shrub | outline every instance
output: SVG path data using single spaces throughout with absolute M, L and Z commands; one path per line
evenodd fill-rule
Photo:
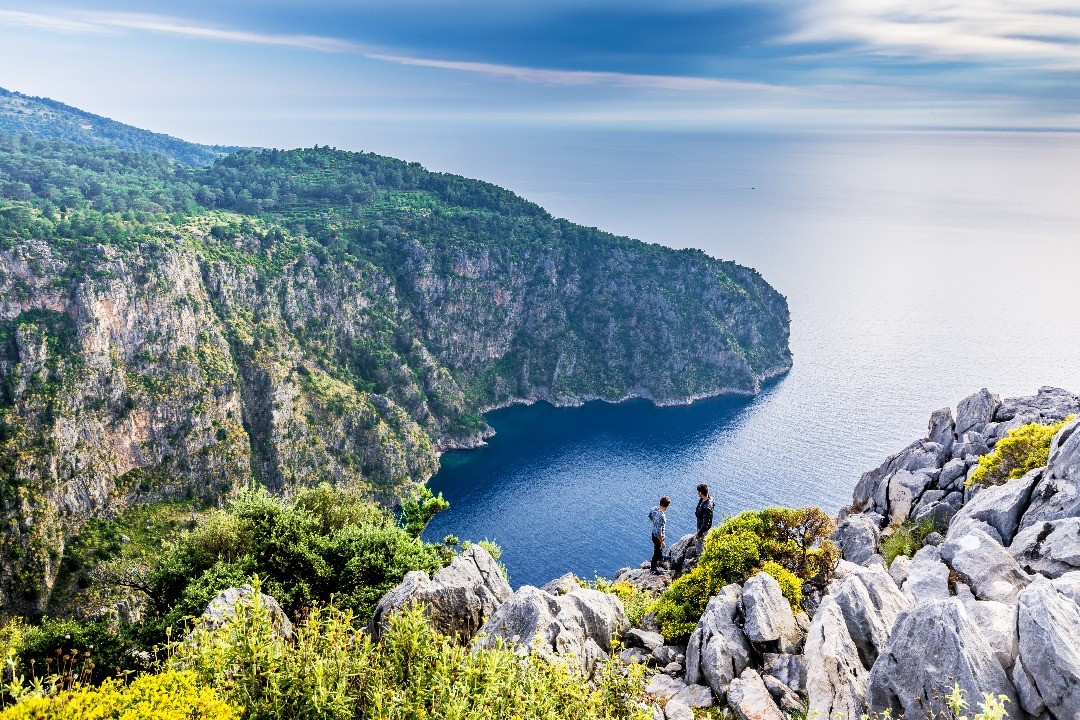
M 312 606 L 328 603 L 333 596 L 337 605 L 353 610 L 358 618 L 369 617 L 381 596 L 412 570 L 435 571 L 444 565 L 452 553 L 446 548 L 423 543 L 398 525 L 394 517 L 360 495 L 342 492 L 325 485 L 299 491 L 292 503 L 272 496 L 260 489 L 243 493 L 224 510 L 212 512 L 201 524 L 164 549 L 144 583 L 153 605 L 153 615 L 148 621 L 143 640 L 148 645 L 163 641 L 165 627 L 179 627 L 185 617 L 201 615 L 207 604 L 220 590 L 246 582 L 255 574 L 263 578 L 264 592 L 275 597 L 293 618 Z
M 46 618 L 39 625 L 23 628 L 16 652 L 18 666 L 37 677 L 57 676 L 68 685 L 75 680 L 97 683 L 126 671 L 144 669 L 138 654 L 132 652 L 136 644 L 123 630 L 114 630 L 103 620 L 81 621 L 68 619 L 60 620 Z
M 925 518 L 917 523 L 910 519 L 893 529 L 892 533 L 885 537 L 882 541 L 882 553 L 887 565 L 890 566 L 897 556 L 903 555 L 909 557 L 913 555 L 922 547 L 926 537 L 934 531 L 935 527 L 932 518 Z
M 134 720 L 236 720 L 241 716 L 237 707 L 220 699 L 212 688 L 197 686 L 195 674 L 188 672 L 167 671 L 160 674 L 145 674 L 126 686 L 114 679 L 107 680 L 98 688 L 79 686 L 51 695 L 30 695 L 0 713 L 0 720 Z
M 200 684 L 215 688 L 222 697 L 244 705 L 242 717 L 252 720 L 307 718 L 344 720 L 374 717 L 395 720 L 429 717 L 453 719 L 514 718 L 600 720 L 650 717 L 639 701 L 643 681 L 640 667 L 625 678 L 613 662 L 590 684 L 573 661 L 540 661 L 502 647 L 474 652 L 431 630 L 421 609 L 414 607 L 394 615 L 380 643 L 373 642 L 368 635 L 354 630 L 351 612 L 333 607 L 316 608 L 298 627 L 292 643 L 273 637 L 269 613 L 257 601 L 241 607 L 230 624 L 215 632 L 196 631 L 189 642 L 175 645 L 167 664 L 172 668 L 192 671 Z
M 680 637 L 691 633 L 710 599 L 729 583 L 741 583 L 761 568 L 778 579 L 793 609 L 799 611 L 801 604 L 801 582 L 814 578 L 823 578 L 833 571 L 839 556 L 838 549 L 829 538 L 835 527 L 831 518 L 823 509 L 811 507 L 798 509 L 770 508 L 760 511 L 748 511 L 728 519 L 707 536 L 698 564 L 693 570 L 674 581 L 656 604 L 657 620 L 666 637 Z
M 969 486 L 976 484 L 999 485 L 1011 479 L 1020 478 L 1031 470 L 1044 466 L 1048 463 L 1050 445 L 1053 437 L 1076 416 L 1070 416 L 1064 420 L 1048 425 L 1037 423 L 1023 425 L 1013 429 L 997 443 L 993 451 L 979 458 L 977 467 L 966 483 Z

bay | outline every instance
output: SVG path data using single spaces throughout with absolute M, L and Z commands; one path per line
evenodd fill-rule
M 439 135 L 412 136 L 400 129 L 381 137 L 379 149 L 503 185 L 574 221 L 673 247 L 699 247 L 711 255 L 755 267 L 790 300 L 794 369 L 754 399 L 711 399 L 684 407 L 658 408 L 641 401 L 560 409 L 539 405 L 493 411 L 488 419 L 498 433 L 484 449 L 446 454 L 431 486 L 449 499 L 452 508 L 434 519 L 425 537 L 493 538 L 501 543 L 513 585 L 539 584 L 568 570 L 587 577 L 639 562 L 649 555 L 647 513 L 661 493 L 673 496 L 672 535 L 690 531 L 696 483 L 712 485 L 720 514 L 772 504 L 817 504 L 834 511 L 845 505 L 860 474 L 923 433 L 929 413 L 986 386 L 1004 396 L 1033 393 L 1044 383 L 1080 390 L 1080 136 L 1064 133 L 884 132 L 822 135 L 601 133 L 585 130 L 485 133 L 449 128 Z

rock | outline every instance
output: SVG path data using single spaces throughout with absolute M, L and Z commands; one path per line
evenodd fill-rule
M 766 572 L 759 572 L 744 583 L 741 598 L 741 607 L 744 620 L 743 632 L 750 641 L 756 643 L 777 643 L 781 652 L 792 652 L 796 650 L 802 638 L 789 602 L 784 598 L 778 581 Z
M 707 708 L 711 707 L 715 704 L 712 690 L 707 686 L 696 684 L 688 684 L 675 694 L 674 699 L 686 704 L 692 708 Z
M 1014 603 L 1019 593 L 1030 581 L 1011 554 L 985 532 L 976 528 L 972 528 L 959 537 L 954 537 L 952 531 L 941 549 L 942 557 L 960 577 L 961 581 L 969 585 L 978 599 Z
M 1059 421 L 1073 414 L 1080 414 L 1080 397 L 1066 390 L 1045 386 L 1039 389 L 1035 397 L 1008 398 L 1003 401 L 995 413 L 994 419 L 1000 422 L 1011 420 L 1021 415 L 1034 415 L 1040 422 L 1052 422 Z
M 621 651 L 618 656 L 619 661 L 624 665 L 641 664 L 647 664 L 650 657 L 642 648 L 634 647 L 629 647 Z
M 966 608 L 978 627 L 983 637 L 993 650 L 1000 664 L 1007 670 L 1011 668 L 1018 653 L 1017 606 L 991 601 L 982 601 L 965 602 Z
M 1056 590 L 1049 581 L 1039 578 L 1020 594 L 1018 616 L 1020 662 L 1032 681 L 1042 702 L 1055 718 L 1076 718 L 1080 713 L 1080 607 Z
M 252 585 L 246 584 L 241 586 L 227 589 L 218 594 L 208 605 L 202 616 L 197 629 L 213 632 L 227 625 L 236 615 L 238 606 L 252 607 L 255 602 L 256 593 Z M 276 600 L 269 595 L 258 593 L 259 601 L 262 607 L 269 615 L 275 636 L 291 640 L 294 630 L 293 625 Z
M 677 662 L 672 662 L 662 666 L 662 672 L 674 677 L 680 675 L 684 669 L 683 665 Z
M 998 397 L 985 388 L 966 398 L 958 404 L 955 423 L 955 433 L 958 438 L 968 431 L 981 431 L 983 427 L 994 419 L 994 415 L 1001 403 Z
M 1046 706 L 1035 684 L 1034 680 L 1018 658 L 1010 673 L 1010 677 L 1016 689 L 1020 706 L 1023 711 L 1033 716 L 1040 716 L 1046 710 Z
M 701 550 L 701 543 L 697 541 L 696 535 L 690 534 L 682 537 L 671 546 L 668 552 L 670 560 L 670 569 L 672 577 L 676 578 L 690 571 L 696 566 Z
M 739 678 L 733 680 L 729 686 L 727 699 L 729 704 L 735 711 L 737 716 L 742 720 L 785 720 L 785 716 L 779 709 L 758 673 L 750 667 L 743 671 Z
M 903 555 L 898 555 L 893 561 L 888 570 L 890 576 L 894 581 L 898 588 L 902 588 L 904 583 L 908 577 L 912 560 L 911 558 Z
M 805 644 L 806 688 L 809 706 L 807 716 L 823 718 L 859 718 L 863 714 L 869 673 L 860 661 L 858 651 L 848 632 L 847 625 L 840 607 L 831 596 L 826 596 L 816 612 Z
M 1056 590 L 1076 603 L 1080 606 L 1080 571 L 1073 571 L 1062 575 L 1052 580 L 1052 583 Z
M 1013 556 L 1025 571 L 1055 578 L 1080 568 L 1080 517 L 1073 517 L 1031 525 L 1017 535 L 1009 549 Z
M 762 675 L 762 681 L 775 702 L 782 710 L 790 712 L 798 710 L 802 710 L 802 703 L 798 695 L 790 688 L 771 675 Z
M 573 590 L 582 587 L 573 573 L 569 572 L 560 577 L 550 581 L 541 588 L 544 591 L 556 595 L 565 595 Z
M 401 583 L 386 593 L 379 602 L 368 628 L 374 638 L 379 639 L 389 617 L 403 608 L 414 603 L 422 605 L 430 625 L 440 633 L 453 637 L 464 643 L 470 641 L 483 624 L 513 593 L 497 563 L 485 549 L 474 544 L 453 559 L 450 565 L 438 570 L 432 578 L 422 571 L 414 571 L 407 574 Z
M 650 653 L 664 645 L 664 637 L 658 633 L 634 628 L 627 631 L 624 637 L 624 642 L 629 646 L 633 647 L 644 648 Z
M 949 585 L 950 570 L 941 560 L 941 554 L 936 546 L 925 546 L 918 551 L 908 567 L 907 578 L 903 586 L 903 593 L 913 602 L 931 599 L 945 599 L 950 596 Z
M 687 687 L 685 683 L 666 674 L 658 674 L 653 675 L 649 680 L 645 687 L 645 692 L 650 695 L 659 698 L 667 700 L 682 692 Z
M 658 575 L 653 574 L 647 565 L 642 568 L 623 568 L 617 571 L 614 576 L 614 582 L 626 582 L 641 590 L 655 594 L 661 593 L 671 584 L 671 576 L 667 570 Z
M 949 450 L 956 436 L 955 429 L 955 423 L 951 408 L 945 407 L 934 412 L 931 416 L 928 427 L 928 439 L 932 442 L 939 444 Z
M 1034 489 L 1042 475 L 1042 468 L 1026 473 L 1022 478 L 1011 480 L 1000 485 L 984 487 L 952 518 L 951 526 L 960 530 L 973 520 L 984 522 L 995 529 L 1003 544 L 1008 545 L 1018 530 L 1022 516 L 1029 503 Z
M 629 626 L 621 601 L 615 596 L 595 590 L 580 588 L 562 596 L 556 596 L 531 586 L 523 586 L 503 603 L 483 626 L 474 641 L 474 647 L 485 648 L 491 647 L 501 640 L 515 646 L 522 652 L 536 652 L 543 656 L 571 654 L 577 658 L 586 674 L 591 675 L 597 663 L 611 653 L 613 640 L 627 631 Z
M 710 599 L 704 612 L 690 638 L 686 653 L 686 683 L 705 682 L 721 702 L 725 700 L 727 685 L 751 663 L 752 647 L 735 620 L 740 606 L 741 591 L 738 585 L 728 585 Z
M 945 539 L 941 533 L 934 531 L 926 536 L 923 541 L 924 547 L 926 546 L 937 547 L 944 543 Z
M 763 673 L 776 679 L 797 693 L 802 693 L 806 689 L 807 669 L 804 656 L 788 654 L 765 654 L 763 665 Z
M 915 503 L 931 482 L 931 477 L 925 473 L 899 470 L 891 477 L 888 487 L 888 519 L 890 525 L 898 525 L 909 518 Z
M 859 572 L 854 572 L 829 587 L 829 593 L 844 617 L 849 637 L 856 647 L 862 664 L 867 668 L 872 666 L 881 648 L 885 643 L 898 616 L 909 604 L 907 597 L 898 589 L 890 576 L 884 571 L 859 568 Z
M 843 559 L 856 564 L 866 565 L 878 550 L 880 538 L 880 529 L 879 524 L 866 515 L 861 513 L 847 516 L 839 523 L 835 532 L 834 538 L 841 550 Z
M 1080 425 L 1080 417 L 1062 428 L 1052 440 L 1049 459 L 1042 478 L 1033 490 L 1030 504 L 1021 521 L 1022 529 L 1039 522 L 1080 516 L 1080 432 L 1075 432 Z
M 663 645 L 653 648 L 652 654 L 658 665 L 665 666 L 671 663 L 675 663 L 679 661 L 680 654 L 678 648 L 668 645 Z
M 690 706 L 679 700 L 675 699 L 670 699 L 664 707 L 664 720 L 694 720 L 694 713 Z
M 1016 707 L 1017 700 L 1014 686 L 975 622 L 959 599 L 923 601 L 902 613 L 870 674 L 867 699 L 871 713 L 891 712 L 893 717 L 923 718 L 944 715 L 946 708 L 943 700 L 957 683 L 970 703 L 983 697 L 984 693 L 1004 694 L 1009 702 L 1007 707 Z
M 956 458 L 951 460 L 943 466 L 938 479 L 938 485 L 943 489 L 949 489 L 960 490 L 967 473 L 967 465 L 963 459 Z

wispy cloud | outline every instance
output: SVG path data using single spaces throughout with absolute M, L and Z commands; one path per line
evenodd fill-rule
M 785 90 L 782 86 L 714 78 L 640 74 L 597 71 L 560 70 L 477 62 L 453 61 L 378 54 L 368 54 L 372 58 L 407 65 L 460 71 L 533 83 L 557 85 L 601 85 L 688 91 L 777 90 Z
M 28 12 L 0 11 L 0 24 L 28 27 L 67 33 L 102 33 L 128 31 L 152 33 L 223 42 L 289 47 L 321 52 L 354 54 L 375 60 L 397 64 L 467 73 L 528 83 L 569 86 L 596 85 L 692 92 L 771 91 L 786 89 L 780 86 L 717 78 L 578 70 L 563 70 L 480 62 L 457 61 L 413 56 L 384 51 L 357 42 L 324 36 L 263 33 L 237 29 L 206 26 L 173 17 L 145 14 L 90 12 L 76 12 L 66 16 L 47 15 Z
M 822 0 L 804 8 L 799 15 L 801 29 L 787 36 L 786 40 L 794 42 L 853 42 L 865 49 L 881 54 L 931 60 L 1032 61 L 1080 67 L 1080 13 L 1075 6 L 1058 0 L 968 0 L 944 3 L 939 0 Z

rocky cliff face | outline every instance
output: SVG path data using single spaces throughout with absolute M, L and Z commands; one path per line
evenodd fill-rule
M 89 517 L 114 515 L 132 504 L 187 497 L 214 503 L 254 481 L 280 492 L 326 480 L 367 490 L 388 503 L 436 471 L 441 449 L 477 446 L 490 431 L 480 413 L 508 403 L 545 400 L 560 404 L 638 396 L 669 404 L 726 392 L 754 394 L 763 381 L 789 368 L 787 302 L 755 272 L 693 251 L 672 251 L 558 221 L 508 193 L 475 183 L 510 210 L 448 205 L 450 196 L 420 189 L 364 190 L 368 209 L 335 205 L 322 216 L 297 199 L 287 215 L 199 209 L 185 214 L 75 214 L 47 200 L 58 164 L 38 167 L 25 152 L 0 171 L 46 184 L 0 183 L 28 200 L 0 201 L 0 505 L 5 529 L 0 544 L 0 608 L 25 612 L 45 610 L 67 537 Z M 301 153 L 308 166 L 340 162 L 350 175 L 407 168 L 421 185 L 431 174 L 392 160 L 318 150 Z M 185 170 L 151 163 L 152 178 L 140 176 L 137 187 L 161 182 L 175 193 L 212 197 L 212 174 L 196 185 Z M 53 143 L 48 150 L 95 168 L 99 150 L 75 150 Z M 264 170 L 281 178 L 278 153 Z M 92 182 L 105 182 L 120 172 L 106 169 Z M 471 193 L 474 181 L 454 180 Z

